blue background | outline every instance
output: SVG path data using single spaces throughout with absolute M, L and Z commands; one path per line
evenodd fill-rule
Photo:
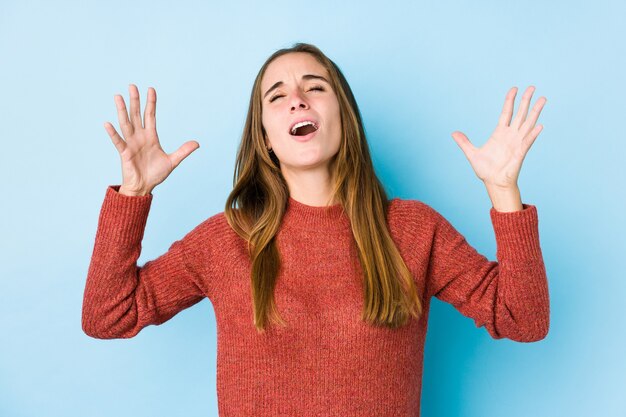
M 422 398 L 422 416 L 626 416 L 626 327 L 624 323 L 626 206 L 624 131 L 626 57 L 623 2 L 537 1 L 514 2 L 441 0 L 437 2 L 208 2 L 178 1 L 176 6 L 164 2 L 26 1 L 3 2 L 0 8 L 0 108 L 2 185 L 0 259 L 0 416 L 216 416 L 216 331 L 212 305 L 206 299 L 160 326 L 149 326 L 133 339 L 103 341 L 88 337 L 81 330 L 81 302 L 101 205 L 107 185 L 121 183 L 120 158 L 104 129 L 105 120 L 118 126 L 113 97 L 118 92 L 128 99 L 128 83 L 138 84 L 143 106 L 147 87 L 154 86 L 158 93 L 157 124 L 163 148 L 171 153 L 189 139 L 201 144 L 155 191 L 139 264 L 166 252 L 170 244 L 209 216 L 220 211 L 231 188 L 234 163 L 254 78 L 264 60 L 274 51 L 298 41 L 314 43 L 341 67 L 358 100 L 377 170 L 390 195 L 422 200 L 441 212 L 484 255 L 495 260 L 495 241 L 489 214 L 489 196 L 450 134 L 459 129 L 480 147 L 496 125 L 507 89 L 518 85 L 521 93 L 529 84 L 537 87 L 533 101 L 544 95 L 548 101 L 538 121 L 545 126 L 524 161 L 519 181 L 523 201 L 537 206 L 542 247 L 548 273 L 551 301 L 551 328 L 546 340 L 528 344 L 493 339 L 450 305 L 433 299 L 426 346 Z

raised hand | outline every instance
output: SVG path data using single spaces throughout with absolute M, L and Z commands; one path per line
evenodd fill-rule
M 456 131 L 451 134 L 453 138 L 467 157 L 478 178 L 482 180 L 489 189 L 516 189 L 518 178 L 522 163 L 529 149 L 543 128 L 542 124 L 535 126 L 540 113 L 546 101 L 546 97 L 540 97 L 535 103 L 529 114 L 527 114 L 535 87 L 529 86 L 523 96 L 517 114 L 511 122 L 517 87 L 511 88 L 507 94 L 501 115 L 495 129 L 485 144 L 477 149 L 462 132 Z
M 130 113 L 128 113 L 122 96 L 118 94 L 114 97 L 123 138 L 118 133 L 110 122 L 106 122 L 104 126 L 121 158 L 123 180 L 119 192 L 128 195 L 147 195 L 159 184 L 164 181 L 180 162 L 199 147 L 198 141 L 189 141 L 185 143 L 176 151 L 169 155 L 163 151 L 160 145 L 156 129 L 156 91 L 152 88 L 148 88 L 147 103 L 144 111 L 143 126 L 140 113 L 140 101 L 138 89 L 132 83 L 129 87 L 130 103 Z

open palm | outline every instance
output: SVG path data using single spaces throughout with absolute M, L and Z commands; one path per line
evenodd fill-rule
M 141 118 L 139 93 L 137 87 L 131 83 L 129 87 L 130 101 L 130 118 L 122 96 L 116 94 L 115 99 L 119 122 L 123 137 L 123 139 L 117 132 L 111 123 L 106 122 L 104 126 L 120 155 L 122 163 L 123 188 L 134 194 L 147 194 L 157 185 L 164 181 L 175 168 L 190 154 L 200 146 L 196 141 L 189 141 L 185 143 L 176 151 L 169 155 L 163 151 L 160 145 L 156 129 L 156 91 L 152 88 L 148 88 L 147 101 L 144 113 L 143 125 Z
M 452 133 L 452 137 L 464 153 L 478 177 L 486 184 L 504 188 L 517 186 L 517 181 L 523 160 L 534 141 L 542 130 L 542 125 L 535 126 L 540 113 L 546 101 L 546 97 L 540 97 L 528 114 L 531 99 L 535 87 L 529 86 L 523 95 L 517 115 L 511 120 L 513 112 L 514 102 L 518 87 L 511 88 L 507 94 L 501 115 L 495 129 L 485 144 L 479 148 L 475 147 L 462 132 L 456 131 Z

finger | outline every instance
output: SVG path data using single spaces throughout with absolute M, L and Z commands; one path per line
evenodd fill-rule
M 156 109 L 156 92 L 154 88 L 150 87 L 148 89 L 146 106 L 144 112 L 144 127 L 147 129 L 155 129 L 156 127 L 155 113 Z
M 527 116 L 530 103 L 533 94 L 535 90 L 535 86 L 529 86 L 524 93 L 519 107 L 518 112 L 511 125 L 513 127 L 519 128 L 525 120 Z
M 474 145 L 470 142 L 466 135 L 458 131 L 456 131 L 451 134 L 453 138 L 457 144 L 461 149 L 469 161 L 475 149 Z
M 108 122 L 105 122 L 104 126 L 112 141 L 114 145 L 120 154 L 123 152 L 126 147 L 126 143 L 125 142 L 120 136 L 117 132 L 112 124 Z
M 501 115 L 498 122 L 498 126 L 509 126 L 511 119 L 513 111 L 515 97 L 517 92 L 517 87 L 512 87 L 508 92 L 506 96 L 505 101 Z
M 530 148 L 539 134 L 542 130 L 543 129 L 543 125 L 539 125 L 535 126 L 530 133 L 526 136 L 524 140 L 525 148 L 525 152 L 527 152 Z
M 189 155 L 201 146 L 195 141 L 189 141 L 184 144 L 176 151 L 169 155 L 173 168 L 175 168 Z
M 547 100 L 545 97 L 540 97 L 535 103 L 527 119 L 520 128 L 520 130 L 525 136 L 527 132 L 534 128 L 540 114 Z
M 134 129 L 138 129 L 142 128 L 142 123 L 140 113 L 140 103 L 139 92 L 137 86 L 133 84 L 129 84 L 130 104 L 130 119 Z
M 127 109 L 123 97 L 120 95 L 115 95 L 114 99 L 116 106 L 118 117 L 119 124 L 123 134 L 126 139 L 131 136 L 133 132 L 133 129 L 128 117 Z

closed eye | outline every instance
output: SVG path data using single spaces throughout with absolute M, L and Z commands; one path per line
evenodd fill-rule
M 320 86 L 315 86 L 311 88 L 307 91 L 317 90 L 320 91 L 324 91 L 324 88 Z M 277 96 L 273 96 L 269 101 L 269 102 L 273 102 L 276 99 L 282 97 L 284 97 L 284 95 L 275 95 Z

